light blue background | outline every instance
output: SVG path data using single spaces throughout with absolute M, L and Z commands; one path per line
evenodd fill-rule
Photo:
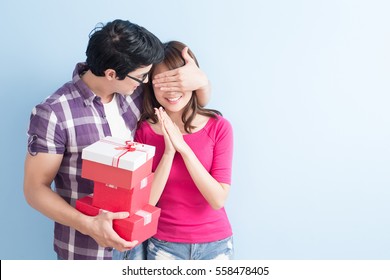
M 116 18 L 129 19 L 149 29 L 163 41 L 177 39 L 187 43 L 197 55 L 203 70 L 208 74 L 213 86 L 212 99 L 208 107 L 220 109 L 232 123 L 235 133 L 234 169 L 232 190 L 226 207 L 235 233 L 236 259 L 390 259 L 390 175 L 389 147 L 390 103 L 390 1 L 333 0 L 315 1 L 308 0 L 240 1 L 205 0 L 189 1 L 170 0 L 160 1 L 99 0 L 89 1 L 41 1 L 0 1 L 0 56 L 1 132 L 0 259 L 53 259 L 52 240 L 53 222 L 26 205 L 22 192 L 24 159 L 26 151 L 26 134 L 31 108 L 70 79 L 75 63 L 84 60 L 89 33 L 98 22 L 106 22 Z

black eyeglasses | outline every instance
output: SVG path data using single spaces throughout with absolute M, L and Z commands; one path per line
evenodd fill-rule
M 141 79 L 136 78 L 129 75 L 125 75 L 128 77 L 136 81 L 141 84 L 144 82 L 147 77 L 148 77 L 149 73 L 144 73 L 146 74 L 143 74 Z

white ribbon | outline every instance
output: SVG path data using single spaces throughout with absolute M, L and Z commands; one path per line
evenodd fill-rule
M 140 210 L 135 213 L 135 214 L 139 216 L 143 217 L 144 221 L 144 226 L 150 223 L 151 223 L 152 217 L 152 213 L 142 210 Z
M 142 189 L 148 185 L 148 177 L 147 177 L 143 179 L 140 184 L 140 189 Z

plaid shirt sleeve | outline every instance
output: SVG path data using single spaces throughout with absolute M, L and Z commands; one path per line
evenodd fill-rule
M 31 155 L 35 155 L 39 152 L 57 154 L 63 154 L 65 150 L 66 144 L 66 139 L 65 134 L 57 117 L 55 113 L 51 107 L 49 103 L 44 103 L 36 106 L 33 110 L 30 117 L 30 123 L 28 131 L 28 151 Z

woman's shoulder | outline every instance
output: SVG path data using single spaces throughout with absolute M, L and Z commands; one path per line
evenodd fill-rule
M 231 124 L 228 119 L 227 119 L 221 115 L 215 115 L 215 117 L 214 118 L 210 118 L 210 126 L 211 126 L 218 129 L 227 128 L 231 128 Z
M 232 134 L 233 132 L 232 126 L 230 122 L 224 117 L 220 115 L 217 115 L 213 118 L 211 118 L 205 128 L 205 129 L 209 135 L 211 137 L 215 139 L 221 136 L 228 134 Z
M 138 126 L 138 131 L 149 133 L 152 132 L 156 134 L 162 134 L 160 127 L 155 123 L 151 122 L 148 118 L 147 120 L 141 121 Z
M 143 131 L 148 128 L 149 124 L 148 126 L 148 121 L 146 120 L 142 120 L 144 121 L 140 121 L 138 124 L 137 131 Z

